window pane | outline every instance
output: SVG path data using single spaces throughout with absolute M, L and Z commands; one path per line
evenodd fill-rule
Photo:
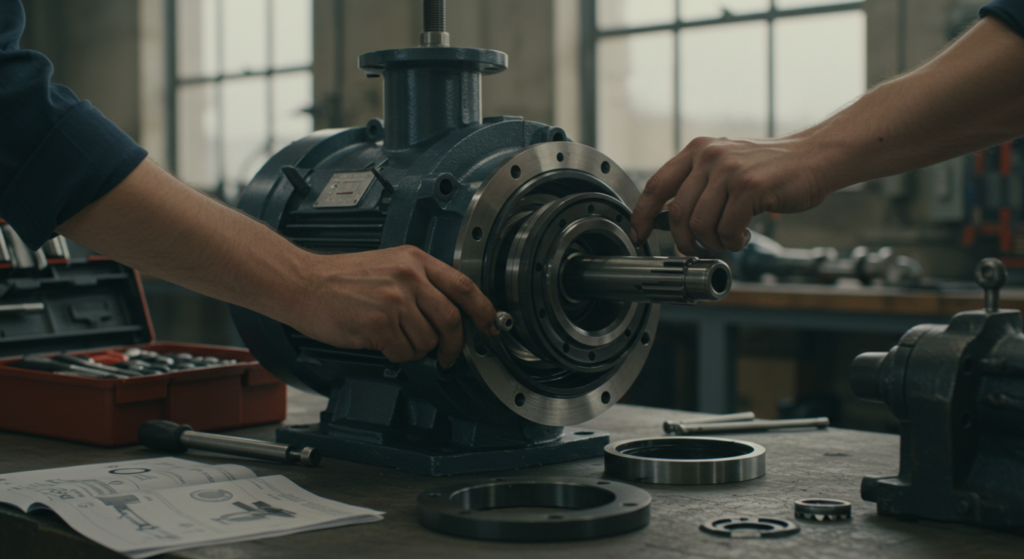
M 638 27 L 674 23 L 676 17 L 674 0 L 598 0 L 596 7 L 597 24 L 600 29 L 631 27 Z
M 272 0 L 273 50 L 272 66 L 276 68 L 282 68 L 311 65 L 313 56 L 312 51 L 312 0 Z
M 312 98 L 312 73 L 308 71 L 300 71 L 275 75 L 272 79 L 273 110 L 274 116 L 273 126 L 274 146 L 275 151 L 290 142 L 302 138 L 313 131 L 313 120 L 311 114 L 305 111 L 310 107 Z
M 864 92 L 866 85 L 866 15 L 861 9 L 835 13 L 787 18 L 776 20 L 775 38 L 776 73 L 775 88 L 776 132 L 780 135 L 803 129 L 820 121 Z
M 858 0 L 775 0 L 776 9 L 781 10 L 797 9 L 850 3 L 860 1 Z
M 268 68 L 268 43 L 267 39 L 268 27 L 267 16 L 268 9 L 266 0 L 221 0 L 223 8 L 224 73 L 229 74 L 264 71 Z
M 178 0 L 175 6 L 176 13 L 175 24 L 176 63 L 178 76 L 183 77 L 210 76 L 217 74 L 217 17 L 216 4 L 211 0 Z
M 252 176 L 254 162 L 266 157 L 268 146 L 268 120 L 267 77 L 257 76 L 223 81 L 224 158 L 224 174 L 225 178 L 224 199 L 234 202 L 241 187 L 247 185 Z
M 216 157 L 217 144 L 216 139 L 217 127 L 216 116 L 216 86 L 210 83 L 179 86 L 176 103 L 177 165 L 176 174 L 180 180 L 194 187 L 209 191 L 214 190 L 218 182 L 219 174 Z
M 720 19 L 725 15 L 727 10 L 729 14 L 737 16 L 769 12 L 771 6 L 771 0 L 679 0 L 679 7 L 682 21 L 696 21 Z
M 683 29 L 681 44 L 681 98 L 683 146 L 697 136 L 764 137 L 768 132 L 768 23 L 764 21 L 747 22 Z
M 597 148 L 611 157 L 636 177 L 654 172 L 674 154 L 673 99 L 673 60 L 674 38 L 672 31 L 602 38 L 597 44 Z

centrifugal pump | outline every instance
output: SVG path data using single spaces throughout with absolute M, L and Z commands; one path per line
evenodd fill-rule
M 311 339 L 278 322 L 243 309 L 232 309 L 242 339 L 266 368 L 289 383 L 331 397 L 318 425 L 281 429 L 278 440 L 318 447 L 324 454 L 437 475 L 511 468 L 599 455 L 608 438 L 604 434 L 562 428 L 584 422 L 607 410 L 626 393 L 646 360 L 657 329 L 660 303 L 683 304 L 722 299 L 731 287 L 731 271 L 722 261 L 659 257 L 651 244 L 635 247 L 629 240 L 629 220 L 640 191 L 620 167 L 597 150 L 568 140 L 563 129 L 510 116 L 481 118 L 481 76 L 505 70 L 508 57 L 498 51 L 450 47 L 444 24 L 444 1 L 424 1 L 424 30 L 419 47 L 371 52 L 358 59 L 367 75 L 384 77 L 385 120 L 373 119 L 363 127 L 319 131 L 281 150 L 259 171 L 242 195 L 238 206 L 302 247 L 322 253 L 345 253 L 412 244 L 468 275 L 500 310 L 511 314 L 511 328 L 494 338 L 485 338 L 467 322 L 464 352 L 454 366 L 444 371 L 433 357 L 395 365 L 376 352 L 339 349 Z

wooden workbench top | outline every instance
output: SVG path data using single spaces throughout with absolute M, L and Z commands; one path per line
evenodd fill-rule
M 799 310 L 948 317 L 958 312 L 983 308 L 983 292 L 979 287 L 958 289 L 918 289 L 872 286 L 846 286 L 795 284 L 770 284 L 735 282 L 731 291 L 724 300 L 714 303 L 713 306 L 775 310 Z M 1024 310 L 1024 288 L 1009 288 L 1001 290 L 1001 307 Z
M 262 475 L 283 474 L 305 488 L 324 497 L 386 511 L 384 522 L 311 532 L 276 538 L 192 549 L 161 556 L 166 558 L 335 559 L 346 557 L 460 558 L 467 557 L 522 559 L 571 558 L 750 558 L 754 557 L 831 558 L 898 557 L 921 558 L 953 557 L 988 558 L 1024 557 L 1024 537 L 960 525 L 904 521 L 875 515 L 875 506 L 858 498 L 861 477 L 870 474 L 893 474 L 897 471 L 899 440 L 897 436 L 837 429 L 737 435 L 757 443 L 767 448 L 767 476 L 739 484 L 697 487 L 639 485 L 652 494 L 651 525 L 638 531 L 610 538 L 553 544 L 524 544 L 484 542 L 445 536 L 420 527 L 416 519 L 415 497 L 426 489 L 451 482 L 453 478 L 431 478 L 378 467 L 325 458 L 324 465 L 315 469 L 194 453 L 185 457 L 210 463 L 240 462 Z M 26 514 L 0 504 L 0 558 L 122 557 L 75 534 L 56 515 L 45 513 Z M 792 519 L 794 499 L 828 496 L 853 502 L 853 521 L 827 524 L 801 521 L 802 533 L 776 540 L 717 538 L 698 531 L 701 522 L 725 516 L 747 514 Z M 139 447 L 105 449 L 0 431 L 0 473 L 152 456 L 156 454 Z M 610 431 L 613 440 L 660 435 L 663 420 L 686 418 L 687 412 L 619 405 L 584 427 Z M 603 460 L 598 458 L 513 472 L 494 473 L 503 477 L 527 475 L 569 475 L 593 478 L 602 476 Z M 295 393 L 290 400 L 289 424 L 312 421 L 326 400 Z M 234 431 L 240 435 L 271 439 L 272 426 Z

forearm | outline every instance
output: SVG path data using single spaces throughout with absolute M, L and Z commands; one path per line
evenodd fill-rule
M 58 232 L 91 249 L 141 271 L 214 298 L 245 307 L 280 320 L 301 298 L 295 291 L 312 255 L 296 247 L 264 225 L 184 185 L 147 159 L 113 190 L 58 227 Z
M 995 144 L 1024 134 L 1024 39 L 995 18 L 988 17 L 982 21 L 938 56 L 918 69 L 875 88 L 856 102 L 815 127 L 793 136 L 813 146 L 821 164 L 815 170 L 819 181 L 830 192 L 853 183 L 912 170 Z

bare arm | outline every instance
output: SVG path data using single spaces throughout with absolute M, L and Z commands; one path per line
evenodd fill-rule
M 483 333 L 494 336 L 494 308 L 468 277 L 417 249 L 406 247 L 344 255 L 318 255 L 299 249 L 268 227 L 184 185 L 147 159 L 113 190 L 58 227 L 58 232 L 89 248 L 139 270 L 215 298 L 250 309 L 287 324 L 313 338 L 338 347 L 378 350 L 395 363 L 421 358 L 437 346 L 439 361 L 446 367 L 455 362 L 462 348 L 461 306 Z
M 1024 134 L 1024 39 L 996 18 L 987 17 L 923 67 L 881 85 L 815 127 L 789 136 L 765 140 L 696 139 L 651 177 L 635 209 L 632 221 L 634 242 L 645 240 L 651 233 L 654 216 L 668 203 L 674 241 L 683 253 L 695 253 L 695 238 L 713 250 L 740 250 L 749 239 L 746 229 L 754 215 L 764 212 L 794 213 L 813 208 L 835 191 L 858 182 L 909 171 L 998 143 Z

